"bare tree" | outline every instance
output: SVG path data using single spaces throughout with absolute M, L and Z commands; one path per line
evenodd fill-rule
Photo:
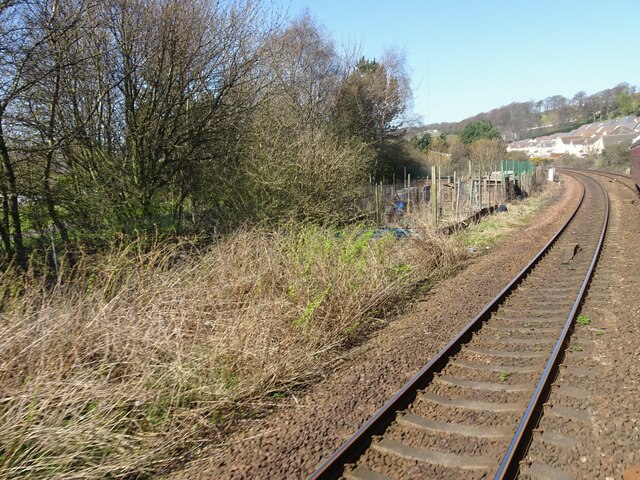
M 68 88 L 69 111 L 81 133 L 65 151 L 66 161 L 79 186 L 95 183 L 109 200 L 113 213 L 112 222 L 127 230 L 139 224 L 141 218 L 152 223 L 166 206 L 173 212 L 173 224 L 177 227 L 181 217 L 182 205 L 197 183 L 197 171 L 205 164 L 209 165 L 221 148 L 214 141 L 227 142 L 228 127 L 241 104 L 242 94 L 252 80 L 265 30 L 260 21 L 260 5 L 250 0 L 224 4 L 196 0 L 154 2 L 114 0 L 103 4 L 96 14 L 97 29 L 87 37 L 84 46 L 92 60 L 78 75 L 79 80 Z M 96 213 L 105 207 L 97 202 Z
M 61 33 L 59 29 L 42 28 L 36 17 L 42 13 L 42 3 L 16 0 L 3 2 L 0 7 L 0 55 L 0 193 L 2 197 L 2 217 L 0 232 L 4 249 L 9 257 L 15 257 L 18 264 L 25 265 L 26 258 L 19 204 L 25 198 L 21 190 L 18 175 L 19 163 L 25 161 L 25 153 L 21 151 L 20 144 L 25 141 L 22 104 L 35 87 L 54 72 L 58 68 L 42 57 L 43 47 L 48 43 L 54 42 Z
M 481 139 L 474 142 L 470 145 L 470 158 L 475 168 L 479 168 L 483 171 L 492 171 L 500 161 L 505 158 L 506 153 L 506 149 L 503 141 L 498 139 Z
M 291 111 L 302 124 L 314 130 L 326 126 L 335 101 L 335 95 L 339 82 L 344 75 L 340 59 L 336 52 L 333 42 L 323 30 L 306 12 L 280 33 L 273 35 L 269 42 L 266 59 L 271 80 L 268 94 L 273 102 L 273 96 L 279 97 L 280 107 Z
M 338 54 L 330 36 L 306 14 L 282 28 L 277 13 L 271 15 L 259 0 L 102 0 L 0 0 L 0 244 L 5 257 L 24 265 L 28 254 L 24 238 L 33 246 L 44 246 L 49 240 L 69 246 L 79 240 L 99 247 L 118 234 L 146 230 L 177 231 L 206 224 L 234 223 L 235 217 L 261 219 L 260 206 L 266 196 L 270 199 L 263 212 L 275 213 L 289 208 L 291 195 L 300 199 L 296 218 L 335 221 L 356 202 L 358 186 L 403 155 L 395 132 L 412 102 L 405 57 L 391 50 L 379 61 Z M 280 176 L 294 181 L 280 183 Z

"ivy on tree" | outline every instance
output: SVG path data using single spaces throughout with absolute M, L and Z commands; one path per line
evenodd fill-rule
M 427 151 L 432 142 L 432 138 L 430 133 L 426 132 L 421 135 L 417 137 L 413 138 L 412 143 L 414 147 L 422 151 Z
M 460 137 L 463 143 L 468 144 L 480 139 L 501 139 L 501 132 L 495 128 L 488 120 L 482 120 L 481 121 L 473 122 L 467 125 L 460 134 Z

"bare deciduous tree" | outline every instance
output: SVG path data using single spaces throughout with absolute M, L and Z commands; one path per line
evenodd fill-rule
M 501 160 L 505 158 L 506 153 L 506 149 L 503 141 L 496 139 L 482 139 L 474 141 L 470 146 L 470 158 L 475 168 L 479 168 L 484 172 L 489 172 L 494 170 Z
M 109 0 L 94 3 L 83 0 L 4 0 L 0 5 L 0 193 L 1 197 L 0 240 L 5 256 L 26 264 L 25 225 L 30 248 L 60 243 L 65 247 L 84 242 L 99 247 L 118 235 L 144 230 L 174 232 L 266 218 L 265 212 L 289 218 L 293 210 L 274 205 L 299 205 L 293 217 L 322 222 L 333 221 L 355 205 L 359 187 L 403 154 L 393 135 L 412 99 L 403 56 L 389 51 L 379 61 L 362 59 L 354 64 L 350 56 L 338 55 L 331 37 L 306 14 L 286 26 L 258 0 Z M 313 177 L 325 171 L 323 182 Z

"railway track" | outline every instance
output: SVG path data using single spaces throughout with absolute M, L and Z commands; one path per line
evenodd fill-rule
M 604 182 L 605 188 L 611 191 L 614 213 L 610 220 L 598 267 L 593 276 L 585 299 L 579 311 L 583 319 L 568 344 L 556 378 L 521 469 L 522 477 L 568 480 L 583 478 L 621 478 L 624 472 L 633 470 L 637 473 L 624 478 L 637 478 L 640 466 L 630 461 L 627 454 L 613 458 L 598 432 L 602 427 L 602 398 L 612 397 L 603 383 L 625 388 L 628 378 L 620 382 L 611 375 L 606 358 L 609 351 L 617 350 L 611 335 L 617 336 L 617 322 L 624 324 L 630 306 L 625 302 L 620 302 L 620 294 L 625 290 L 625 275 L 634 278 L 636 270 L 628 261 L 633 245 L 624 241 L 624 232 L 630 233 L 626 224 L 637 219 L 640 214 L 631 201 L 638 197 L 635 186 L 628 176 L 598 171 L 585 171 L 588 176 L 628 180 L 633 187 L 624 182 Z M 632 435 L 618 430 L 617 435 L 633 443 Z M 565 410 L 566 415 L 554 415 L 553 408 Z M 618 358 L 616 368 L 624 371 L 624 362 Z M 621 190 L 617 185 L 627 188 Z
M 615 182 L 617 182 L 624 187 L 632 192 L 636 197 L 639 193 L 632 178 L 628 175 L 612 172 L 597 170 L 584 170 L 583 172 L 588 174 L 601 176 L 609 179 Z M 576 170 L 567 169 L 570 171 L 576 172 Z
M 519 472 L 524 457 L 574 327 L 578 310 L 594 268 L 603 242 L 608 220 L 608 197 L 606 191 L 592 178 L 573 172 L 566 172 L 583 182 L 582 200 L 568 221 L 530 263 L 495 298 L 356 433 L 313 474 L 309 479 L 345 478 L 355 480 L 376 480 L 408 478 L 482 478 L 514 478 Z M 549 414 L 571 415 L 567 409 L 557 408 Z M 523 463 L 523 475 L 528 465 Z

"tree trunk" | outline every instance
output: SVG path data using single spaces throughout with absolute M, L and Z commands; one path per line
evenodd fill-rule
M 2 218 L 0 224 L 0 236 L 3 246 L 3 247 L 6 252 L 9 259 L 13 257 L 13 251 L 10 238 L 9 231 L 9 211 L 8 196 L 6 188 L 0 188 L 0 195 L 2 195 Z
M 54 136 L 58 103 L 59 99 L 60 83 L 60 71 L 58 68 L 56 75 L 53 94 L 51 102 L 49 122 L 47 134 L 48 147 L 44 172 L 43 185 L 47 210 L 52 221 L 60 233 L 65 247 L 69 244 L 68 232 L 64 223 L 60 219 L 55 209 L 55 201 L 51 189 L 51 169 L 53 161 L 55 142 Z
M 13 246 L 17 263 L 21 266 L 26 266 L 26 252 L 24 246 L 19 211 L 18 192 L 15 172 L 11 163 L 8 149 L 5 140 L 1 120 L 0 122 L 0 159 L 4 168 L 7 179 L 7 198 L 10 218 L 13 231 Z

